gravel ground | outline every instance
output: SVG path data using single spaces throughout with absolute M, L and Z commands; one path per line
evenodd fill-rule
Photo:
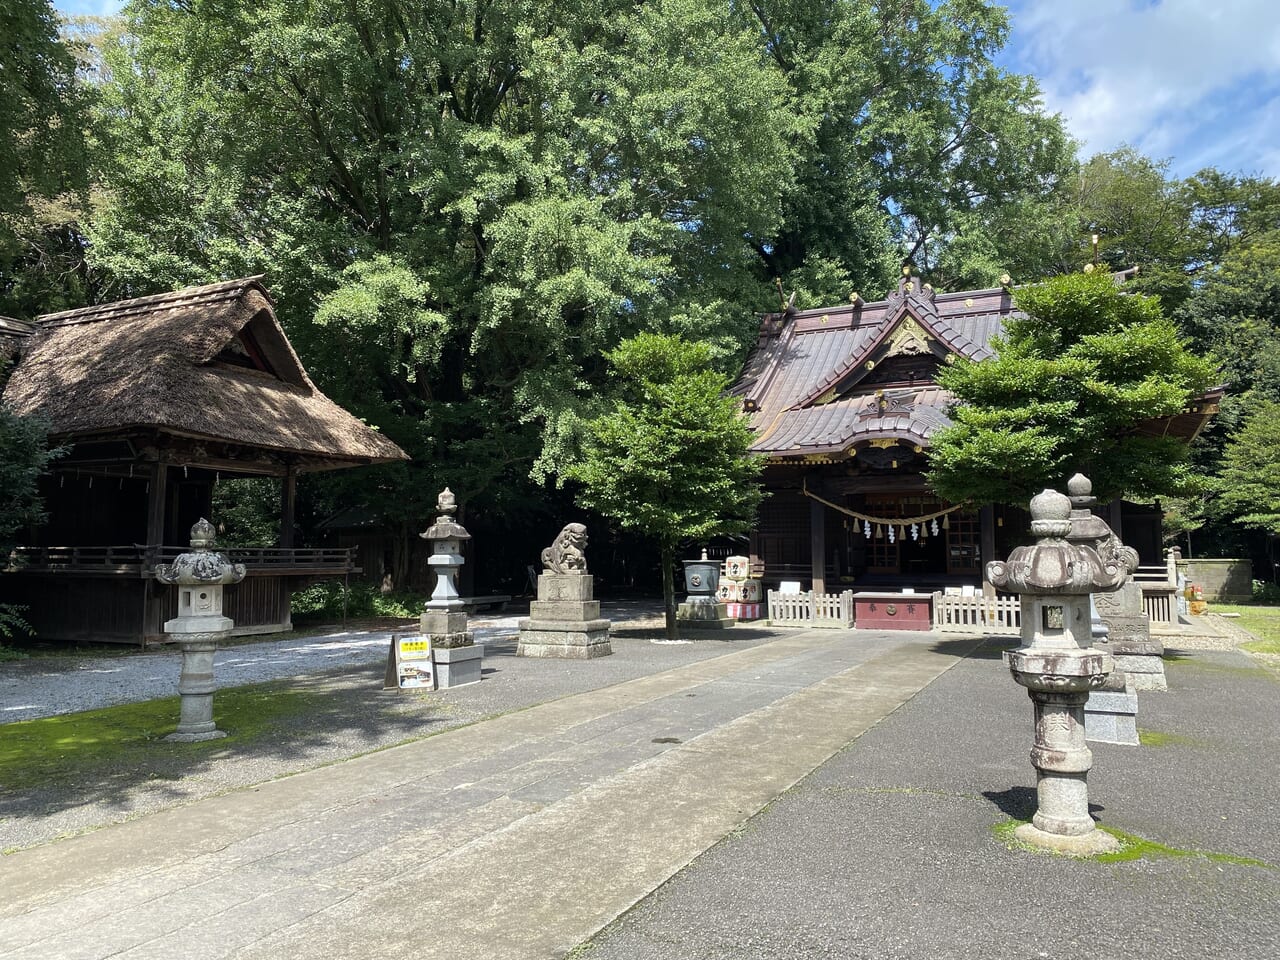
M 0 851 L 18 849 L 276 778 L 582 691 L 596 689 L 759 644 L 777 634 L 744 625 L 707 639 L 672 644 L 650 640 L 649 611 L 621 613 L 632 618 L 612 638 L 613 656 L 583 662 L 516 657 L 514 629 L 498 624 L 484 641 L 483 683 L 429 693 L 381 689 L 389 633 L 295 639 L 227 648 L 218 655 L 217 674 L 222 686 L 292 677 L 291 687 L 316 695 L 316 707 L 273 742 L 237 743 L 234 739 L 194 745 L 158 743 L 148 769 L 121 769 L 99 776 L 27 789 L 0 790 Z M 16 697 L 6 686 L 5 703 L 58 703 L 62 711 L 174 694 L 178 657 L 173 653 L 65 662 L 60 672 L 44 660 L 0 665 L 0 676 L 18 679 L 25 697 Z
M 46 657 L 0 664 L 0 724 L 176 695 L 182 655 L 175 645 L 154 650 L 82 657 Z M 215 657 L 215 675 L 220 687 L 238 686 L 384 663 L 393 631 L 403 634 L 415 627 L 410 620 L 386 629 L 370 630 L 334 626 L 317 628 L 313 634 L 230 644 L 219 650 Z M 646 601 L 604 604 L 601 615 L 612 619 L 621 629 L 641 629 L 655 624 L 655 605 Z M 472 617 L 470 624 L 478 644 L 515 637 L 519 619 L 528 613 Z

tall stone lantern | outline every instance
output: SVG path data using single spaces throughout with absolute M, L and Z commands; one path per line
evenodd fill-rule
M 457 509 L 456 496 L 446 487 L 437 498 L 437 520 L 420 536 L 431 543 L 433 553 L 427 561 L 437 574 L 436 585 L 420 619 L 420 632 L 430 637 L 438 684 L 442 689 L 479 681 L 482 675 L 482 648 L 475 645 L 473 635 L 467 628 L 468 619 L 464 603 L 457 588 L 457 578 L 464 563 L 462 543 L 472 538 L 468 531 L 454 519 Z
M 190 529 L 190 551 L 179 555 L 172 564 L 158 564 L 154 570 L 158 582 L 178 586 L 178 616 L 164 623 L 164 631 L 181 645 L 182 663 L 179 683 L 180 703 L 180 721 L 176 732 L 164 738 L 171 741 L 192 742 L 225 737 L 226 733 L 217 729 L 212 715 L 215 686 L 213 664 L 217 642 L 230 634 L 235 622 L 222 614 L 224 585 L 239 583 L 246 575 L 245 565 L 231 563 L 225 555 L 211 550 L 216 530 L 209 521 L 202 518 Z
M 1030 757 L 1037 774 L 1038 808 L 1031 823 L 1018 828 L 1015 835 L 1026 843 L 1061 852 L 1089 855 L 1117 848 L 1116 839 L 1098 829 L 1088 811 L 1087 774 L 1092 765 L 1092 754 L 1085 742 L 1084 707 L 1091 690 L 1100 686 L 1112 668 L 1111 655 L 1091 647 L 1090 593 L 1115 591 L 1128 575 L 1123 565 L 1092 548 L 1066 540 L 1072 529 L 1070 499 L 1057 491 L 1047 489 L 1031 500 L 1032 532 L 1039 542 L 1014 549 L 1007 560 L 987 564 L 987 579 L 996 587 L 1021 595 L 1021 646 L 1004 654 L 1015 681 L 1026 688 L 1034 706 L 1034 744 Z

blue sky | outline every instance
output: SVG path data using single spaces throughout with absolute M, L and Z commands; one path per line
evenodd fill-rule
M 1280 177 L 1280 13 L 1275 0 L 1011 0 L 1012 31 L 1000 64 L 1013 71 L 1038 77 L 1049 109 L 1063 114 L 1085 157 L 1128 143 L 1154 159 L 1169 160 L 1172 175 L 1185 177 L 1208 165 L 1230 172 Z M 67 14 L 116 12 L 123 0 L 55 0 L 55 7 Z

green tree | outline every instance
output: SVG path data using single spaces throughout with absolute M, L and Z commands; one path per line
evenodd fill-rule
M 788 108 L 786 85 L 761 56 L 758 39 L 715 0 L 558 0 L 422 3 L 403 0 L 230 0 L 182 4 L 133 0 L 123 41 L 107 51 L 100 109 L 108 200 L 92 230 L 96 263 L 137 293 L 228 275 L 265 272 L 287 330 L 321 387 L 405 447 L 414 462 L 359 481 L 371 507 L 412 530 L 428 515 L 436 491 L 447 482 L 464 502 L 483 495 L 487 510 L 510 489 L 528 496 L 530 470 L 545 450 L 554 459 L 561 421 L 592 402 L 592 388 L 604 377 L 601 353 L 642 328 L 695 335 L 729 366 L 752 328 L 751 306 L 771 303 L 772 293 L 755 274 L 751 238 L 774 231 L 792 174 L 791 142 L 803 122 Z
M 587 422 L 581 456 L 561 471 L 562 478 L 581 484 L 577 502 L 615 521 L 621 527 L 656 539 L 661 559 L 667 637 L 677 639 L 673 573 L 677 547 L 683 542 L 749 529 L 762 495 L 758 479 L 763 461 L 749 452 L 753 437 L 736 399 L 725 394 L 729 379 L 711 368 L 711 352 L 705 345 L 657 334 L 641 334 L 626 341 L 607 355 L 618 379 L 618 393 L 611 410 Z
M 1007 210 L 1045 202 L 1073 172 L 1073 146 L 1057 116 L 1045 114 L 1034 78 L 1006 73 L 993 62 L 1008 37 L 1008 16 L 1004 8 L 982 1 L 865 3 L 859 0 L 758 0 L 734 7 L 762 39 L 771 62 L 788 83 L 796 113 L 806 121 L 796 134 L 797 170 L 794 186 L 786 194 L 782 228 L 756 239 L 764 273 L 799 291 L 807 303 L 842 301 L 855 289 L 873 298 L 891 286 L 904 259 L 930 272 L 965 226 L 1007 218 Z M 1019 251 L 1019 238 L 1010 235 L 999 256 Z
M 0 313 L 25 316 L 82 303 L 86 291 L 83 238 L 78 226 L 87 202 L 86 87 L 77 81 L 77 63 L 72 48 L 59 37 L 59 21 L 48 0 L 7 0 L 0 8 L 0 157 Z
M 38 481 L 53 460 L 63 452 L 60 448 L 48 448 L 46 426 L 36 418 L 15 416 L 5 405 L 0 404 L 0 489 L 5 493 L 0 499 L 0 576 L 12 562 L 12 551 L 16 543 L 15 536 L 22 528 L 40 523 L 44 518 L 43 502 L 38 489 Z M 8 638 L 30 629 L 21 617 L 22 606 L 0 603 L 0 638 Z M 4 371 L 0 369 L 0 390 L 4 383 Z
M 1221 473 L 1216 484 L 1212 508 L 1214 513 L 1244 527 L 1272 535 L 1280 535 L 1280 402 L 1262 402 L 1226 447 Z
M 938 381 L 954 395 L 953 424 L 933 436 L 928 480 L 937 492 L 953 501 L 1021 503 L 1040 489 L 1080 469 L 1090 477 L 1099 496 L 1106 498 L 1122 494 L 1145 497 L 1188 491 L 1195 486 L 1185 442 L 1141 429 L 1143 422 L 1176 415 L 1214 382 L 1214 364 L 1189 352 L 1156 298 L 1123 292 L 1106 271 L 1062 276 L 1016 292 L 1015 301 L 1026 317 L 1010 321 L 992 359 L 980 362 L 961 360 L 943 370 Z

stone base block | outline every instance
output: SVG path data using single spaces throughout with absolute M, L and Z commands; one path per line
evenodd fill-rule
M 426 608 L 420 618 L 420 632 L 427 635 L 438 636 L 444 636 L 464 633 L 467 628 L 467 614 L 461 610 L 450 611 L 442 610 L 434 610 Z
M 563 600 L 535 600 L 530 603 L 530 619 L 537 620 L 572 622 L 592 621 L 600 618 L 600 602 L 592 600 L 583 601 Z
M 1138 699 L 1132 679 L 1126 677 L 1125 688 L 1118 690 L 1094 689 L 1090 694 L 1084 710 L 1086 740 L 1127 745 L 1139 745 L 1139 739 L 1136 722 Z
M 1115 669 L 1124 670 L 1132 678 L 1136 691 L 1164 691 L 1168 690 L 1163 660 L 1158 656 L 1142 656 L 1116 655 L 1114 659 Z
M 168 742 L 200 742 L 214 739 L 225 738 L 228 734 L 222 730 L 213 729 L 213 730 L 202 732 L 176 732 L 166 736 L 163 739 Z
M 1161 639 L 1148 636 L 1140 639 L 1118 640 L 1112 639 L 1106 648 L 1115 656 L 1143 656 L 1162 657 L 1165 651 L 1164 644 Z
M 1136 615 L 1106 615 L 1104 620 L 1108 628 L 1110 642 L 1136 642 L 1140 643 L 1146 641 L 1150 632 L 1150 619 L 1144 612 L 1140 612 Z
M 1088 856 L 1117 851 L 1121 845 L 1115 837 L 1095 828 L 1087 834 L 1073 836 L 1053 834 L 1039 829 L 1032 824 L 1024 824 L 1016 829 L 1014 835 L 1021 842 L 1043 849 L 1075 856 Z
M 530 619 L 520 620 L 517 656 L 569 659 L 591 659 L 611 655 L 612 651 L 609 638 L 609 620 L 601 619 L 578 622 L 561 622 Z
M 729 616 L 725 605 L 719 603 L 688 602 L 678 605 L 676 616 L 678 621 L 692 627 L 707 629 L 720 629 L 733 626 L 735 621 Z
M 470 645 L 450 648 L 434 648 L 433 653 L 438 688 L 442 689 L 460 686 L 481 681 L 482 669 L 483 647 Z
M 461 633 L 441 634 L 432 633 L 428 634 L 433 650 L 466 648 L 474 646 L 474 636 L 472 632 L 466 631 Z
M 538 578 L 538 601 L 589 601 L 593 599 L 594 578 L 587 574 L 559 574 L 541 573 Z

